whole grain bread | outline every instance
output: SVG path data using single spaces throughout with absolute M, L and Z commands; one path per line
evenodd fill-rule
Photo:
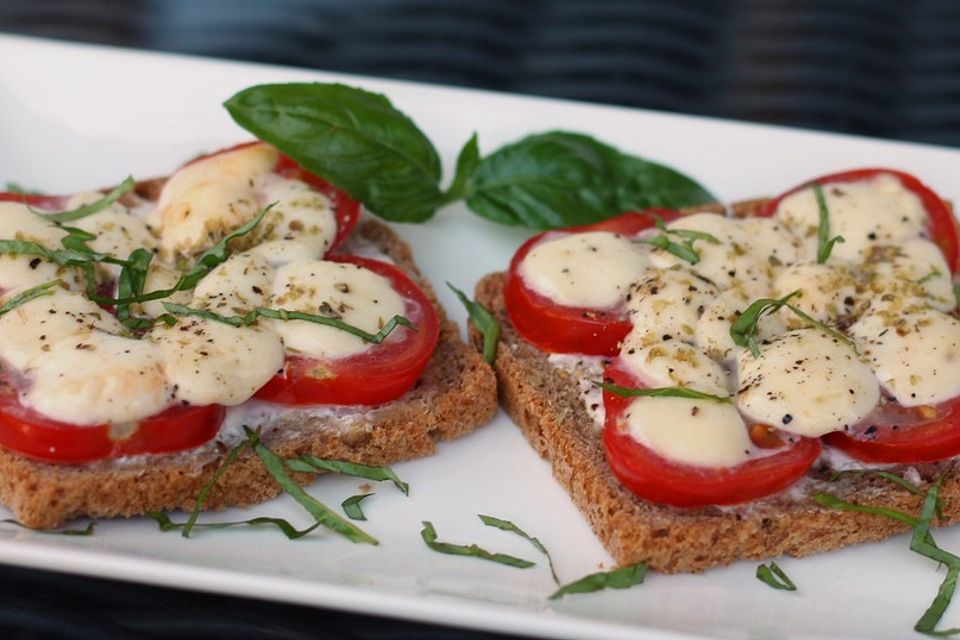
M 695 572 L 745 559 L 764 559 L 783 555 L 803 556 L 858 543 L 877 541 L 908 529 L 907 525 L 885 517 L 821 507 L 810 498 L 818 491 L 829 492 L 846 501 L 882 506 L 919 514 L 922 499 L 876 476 L 853 474 L 830 481 L 833 471 L 819 462 L 792 490 L 741 506 L 683 509 L 650 503 L 638 498 L 619 483 L 606 464 L 601 431 L 583 404 L 578 378 L 568 368 L 553 365 L 546 354 L 520 337 L 512 326 L 503 303 L 504 272 L 484 276 L 476 288 L 476 300 L 492 311 L 503 327 L 495 363 L 501 403 L 538 454 L 550 462 L 555 477 L 564 486 L 610 554 L 622 565 L 645 561 L 653 569 L 662 573 Z M 960 519 L 960 476 L 951 472 L 940 490 L 944 501 L 942 526 Z M 889 469 L 898 473 L 915 473 L 927 483 L 958 466 L 955 461 Z M 752 201 L 734 207 L 735 216 L 758 210 L 765 201 Z M 481 336 L 473 329 L 470 335 L 479 347 Z
M 456 438 L 491 420 L 497 408 L 495 375 L 474 348 L 461 340 L 456 325 L 447 319 L 430 284 L 419 274 L 409 247 L 388 227 L 376 221 L 366 221 L 354 232 L 357 241 L 389 257 L 424 290 L 435 306 L 441 322 L 439 342 L 429 365 L 413 389 L 394 401 L 375 408 L 343 408 L 318 413 L 294 411 L 255 425 L 265 428 L 261 441 L 282 458 L 307 455 L 378 465 L 434 454 L 438 442 Z M 229 446 L 215 440 L 197 449 L 175 454 L 140 456 L 128 459 L 77 465 L 50 464 L 30 459 L 0 448 L 0 501 L 11 509 L 20 523 L 37 528 L 52 528 L 80 515 L 97 518 L 138 515 L 150 510 L 192 509 L 197 493 L 221 465 Z M 211 509 L 251 505 L 276 497 L 281 490 L 256 456 L 247 451 L 227 470 L 209 494 L 205 507 Z M 137 190 L 148 198 L 157 192 L 156 183 L 143 183 Z M 312 474 L 291 474 L 303 485 L 315 479 Z

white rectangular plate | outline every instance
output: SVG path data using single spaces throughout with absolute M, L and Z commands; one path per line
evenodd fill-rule
M 481 525 L 476 513 L 508 518 L 538 538 L 552 551 L 562 579 L 567 582 L 612 563 L 570 500 L 505 415 L 462 440 L 444 445 L 435 457 L 396 465 L 395 470 L 413 486 L 409 499 L 386 485 L 364 504 L 370 532 L 381 540 L 381 546 L 354 545 L 330 533 L 290 542 L 273 530 L 204 531 L 189 540 L 158 532 L 154 522 L 142 519 L 104 522 L 90 538 L 47 536 L 5 527 L 0 530 L 0 561 L 48 569 L 343 609 L 510 633 L 575 638 L 905 638 L 943 579 L 934 564 L 908 551 L 906 537 L 781 564 L 800 587 L 796 593 L 776 592 L 755 579 L 752 561 L 698 575 L 649 576 L 645 584 L 630 590 L 572 597 L 548 605 L 544 597 L 555 589 L 542 558 L 521 538 Z M 140 178 L 169 173 L 188 158 L 250 137 L 231 122 L 221 103 L 239 89 L 261 82 L 339 81 L 386 93 L 398 108 L 411 115 L 437 145 L 449 174 L 459 148 L 475 130 L 484 152 L 529 133 L 558 128 L 588 132 L 627 151 L 672 165 L 697 178 L 725 201 L 774 194 L 816 175 L 859 166 L 894 166 L 914 173 L 955 202 L 960 201 L 960 152 L 949 149 L 618 108 L 291 69 L 56 43 L 0 35 L 0 183 L 11 180 L 53 193 L 114 184 L 130 173 Z M 464 311 L 442 284 L 446 280 L 469 292 L 483 273 L 503 269 L 526 232 L 489 223 L 456 204 L 444 209 L 428 225 L 397 225 L 453 317 L 463 323 Z M 468 542 L 538 561 L 536 568 L 524 570 L 431 552 L 420 539 L 421 520 L 432 520 L 442 540 Z M 254 509 L 206 516 L 214 520 L 273 514 L 303 525 L 308 519 L 290 499 L 282 498 Z M 320 500 L 332 505 L 357 492 L 358 480 L 326 477 L 311 489 Z M 937 534 L 945 548 L 960 548 L 960 529 Z

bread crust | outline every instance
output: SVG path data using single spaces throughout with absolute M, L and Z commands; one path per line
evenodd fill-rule
M 263 442 L 282 458 L 308 455 L 379 465 L 434 454 L 438 442 L 456 438 L 491 420 L 497 409 L 495 375 L 479 354 L 461 339 L 456 325 L 448 320 L 432 288 L 415 266 L 410 248 L 388 226 L 372 220 L 361 224 L 355 234 L 390 258 L 415 281 L 433 302 L 440 320 L 440 338 L 433 358 L 414 388 L 400 398 L 379 407 L 347 410 L 318 417 L 294 413 L 283 415 L 264 426 Z M 80 515 L 97 518 L 138 515 L 150 510 L 192 509 L 198 491 L 220 466 L 228 450 L 224 443 L 212 442 L 193 450 L 176 454 L 140 456 L 135 458 L 76 465 L 49 464 L 0 449 L 0 499 L 23 525 L 38 528 L 52 528 Z M 210 493 L 205 508 L 218 510 L 233 506 L 247 506 L 276 497 L 281 490 L 255 455 L 245 451 L 225 473 Z M 313 474 L 291 474 L 303 485 L 315 479 Z M 140 190 L 147 191 L 153 182 L 141 184 Z
M 649 503 L 633 495 L 618 482 L 605 461 L 601 430 L 583 407 L 578 381 L 570 371 L 551 364 L 546 353 L 520 338 L 510 322 L 504 306 L 503 290 L 505 273 L 488 274 L 476 286 L 476 299 L 499 319 L 502 332 L 495 362 L 501 404 L 539 455 L 551 463 L 555 478 L 564 486 L 610 554 L 621 566 L 645 560 L 650 568 L 662 573 L 697 572 L 743 559 L 757 560 L 786 555 L 799 557 L 858 543 L 878 541 L 910 528 L 890 518 L 820 507 L 810 497 L 823 490 L 847 501 L 882 506 L 919 514 L 922 499 L 876 476 L 850 474 L 830 483 L 831 471 L 819 462 L 792 490 L 738 507 L 683 509 Z M 941 493 L 944 502 L 943 525 L 953 523 L 960 517 L 960 478 L 953 472 L 945 480 Z M 913 466 L 926 483 L 957 465 L 949 462 Z M 471 328 L 471 337 L 479 348 L 483 337 Z M 889 470 L 902 474 L 908 467 L 894 467 Z

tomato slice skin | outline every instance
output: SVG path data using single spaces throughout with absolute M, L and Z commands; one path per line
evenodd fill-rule
M 821 185 L 865 181 L 883 175 L 890 175 L 896 178 L 904 188 L 916 195 L 920 200 L 927 214 L 928 220 L 927 228 L 931 239 L 941 250 L 952 274 L 957 275 L 960 270 L 960 226 L 942 198 L 917 178 L 905 172 L 887 168 L 861 168 L 827 175 L 812 179 L 787 191 L 769 202 L 758 215 L 762 217 L 772 217 L 781 201 L 788 196 L 807 187 L 815 181 Z
M 514 327 L 523 338 L 545 351 L 555 353 L 581 353 L 589 355 L 613 356 L 618 353 L 620 343 L 632 329 L 626 317 L 624 309 L 592 309 L 560 305 L 528 287 L 519 273 L 520 265 L 529 252 L 543 240 L 563 234 L 596 231 L 606 231 L 628 236 L 633 236 L 653 227 L 658 216 L 666 222 L 682 217 L 683 213 L 662 209 L 649 209 L 642 212 L 629 212 L 602 222 L 541 233 L 530 238 L 515 253 L 509 268 L 504 288 L 505 306 Z
M 8 375 L 1 375 L 0 380 L 0 446 L 28 457 L 48 462 L 63 463 L 79 463 L 130 455 L 170 453 L 190 449 L 206 443 L 216 435 L 225 414 L 225 407 L 218 405 L 196 406 L 176 406 L 140 421 L 135 433 L 123 439 L 110 439 L 111 425 L 81 426 L 55 421 L 21 404 L 17 388 Z
M 395 399 L 413 387 L 431 359 L 439 337 L 439 321 L 435 308 L 426 295 L 405 273 L 395 266 L 384 262 L 355 256 L 330 256 L 329 260 L 360 265 L 388 279 L 393 287 L 406 301 L 405 316 L 418 327 L 415 331 L 402 327 L 397 327 L 387 340 L 358 355 L 327 362 L 300 356 L 288 356 L 283 373 L 276 375 L 256 393 L 256 397 L 271 402 L 293 405 L 335 404 L 340 405 L 378 405 Z M 323 371 L 321 378 L 310 374 L 318 370 Z
M 882 407 L 875 414 L 849 431 L 838 431 L 823 436 L 826 443 L 841 450 L 854 459 L 874 463 L 901 463 L 908 464 L 933 462 L 960 455 L 960 396 L 931 408 L 936 414 L 929 418 L 923 418 L 916 409 Z
M 714 505 L 730 505 L 752 501 L 784 490 L 805 474 L 820 455 L 822 446 L 818 439 L 797 438 L 780 452 L 744 462 L 734 467 L 704 468 L 675 462 L 661 456 L 639 442 L 621 428 L 621 416 L 632 401 L 604 390 L 603 397 L 606 414 L 603 439 L 606 458 L 613 473 L 624 486 L 641 499 L 677 507 L 692 508 Z M 614 363 L 604 372 L 604 378 L 622 386 L 642 387 L 635 378 Z

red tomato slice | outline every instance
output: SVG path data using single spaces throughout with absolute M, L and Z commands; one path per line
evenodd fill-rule
M 826 175 L 806 182 L 788 191 L 767 203 L 760 216 L 767 217 L 774 215 L 779 204 L 784 198 L 816 182 L 822 185 L 836 183 L 845 183 L 869 180 L 881 175 L 891 175 L 898 179 L 903 187 L 918 197 L 927 213 L 928 219 L 927 229 L 931 240 L 939 246 L 951 271 L 955 276 L 960 270 L 960 230 L 956 219 L 941 197 L 912 175 L 896 170 L 884 168 L 866 168 Z
M 435 308 L 423 291 L 398 268 L 388 263 L 354 256 L 331 256 L 328 260 L 357 264 L 387 278 L 392 286 L 405 300 L 405 316 L 418 327 L 415 331 L 401 326 L 396 328 L 383 343 L 371 346 L 367 351 L 355 356 L 324 362 L 307 357 L 289 356 L 283 373 L 272 378 L 255 396 L 261 399 L 278 403 L 298 405 L 334 404 L 345 405 L 377 405 L 393 400 L 412 388 L 430 360 L 439 338 L 439 321 Z
M 848 431 L 827 434 L 824 439 L 828 445 L 836 447 L 857 460 L 878 463 L 915 463 L 932 462 L 960 455 L 960 397 L 934 406 L 904 408 L 893 402 L 882 402 L 870 417 Z
M 7 375 L 0 375 L 0 446 L 38 460 L 63 463 L 77 463 L 129 455 L 169 453 L 194 448 L 215 437 L 226 410 L 220 405 L 196 406 L 176 406 L 139 422 L 134 432 L 121 438 L 111 434 L 116 428 L 109 425 L 82 427 L 52 420 L 21 404 L 16 387 Z
M 0 192 L 0 202 L 16 202 L 26 204 L 34 208 L 44 211 L 54 211 L 61 210 L 66 206 L 67 196 L 53 196 L 34 194 L 29 194 L 10 192 Z
M 734 467 L 704 468 L 675 462 L 661 456 L 636 440 L 621 427 L 621 417 L 632 400 L 604 391 L 603 395 L 606 414 L 604 433 L 604 446 L 607 460 L 613 473 L 626 488 L 642 499 L 678 507 L 691 508 L 712 505 L 729 505 L 752 501 L 784 490 L 802 476 L 819 457 L 822 447 L 818 439 L 795 437 L 777 452 L 742 463 Z M 637 380 L 613 363 L 604 373 L 604 378 L 622 386 L 641 387 Z
M 512 324 L 521 336 L 544 351 L 558 353 L 580 353 L 592 355 L 613 356 L 618 353 L 620 343 L 632 328 L 623 309 L 597 309 L 563 306 L 529 288 L 519 274 L 519 266 L 528 253 L 543 240 L 556 238 L 566 234 L 591 231 L 607 231 L 632 237 L 654 226 L 657 215 L 668 222 L 683 216 L 680 212 L 661 209 L 650 209 L 643 212 L 630 212 L 599 223 L 546 232 L 533 236 L 520 247 L 512 259 L 505 284 L 505 305 Z

